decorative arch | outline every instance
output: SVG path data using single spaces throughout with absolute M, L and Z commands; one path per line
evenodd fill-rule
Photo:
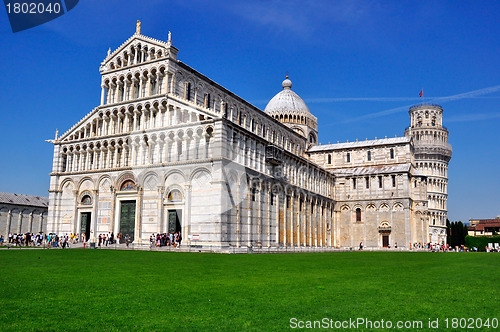
M 147 190 L 153 191 L 156 190 L 159 183 L 158 176 L 155 172 L 149 172 L 144 176 L 143 183 L 143 187 Z
M 393 207 L 393 211 L 403 211 L 404 207 L 402 203 L 398 202 L 396 202 Z
M 382 203 L 379 208 L 379 211 L 386 212 L 384 211 L 389 211 L 389 209 L 390 209 L 388 204 L 384 203 Z
M 87 190 L 84 190 L 80 195 L 79 203 L 83 205 L 93 205 L 93 196 L 91 192 Z
M 371 203 L 367 205 L 366 210 L 368 212 L 376 212 L 376 208 L 375 204 Z
M 108 175 L 102 175 L 98 180 L 99 186 L 99 190 L 105 192 L 109 192 L 112 185 L 112 181 L 110 176 Z
M 195 182 L 200 185 L 205 184 L 206 184 L 211 181 L 212 177 L 211 173 L 207 168 L 203 167 L 199 167 L 193 171 L 189 179 L 190 184 L 191 183 Z
M 67 184 L 70 183 L 74 188 L 74 183 L 72 179 L 71 178 L 67 178 L 63 180 L 60 185 L 59 190 L 62 191 L 63 191 Z
M 346 212 L 350 211 L 350 206 L 346 204 L 344 206 L 343 204 L 340 208 L 340 209 L 342 212 Z
M 180 170 L 171 170 L 166 174 L 164 179 L 165 187 L 167 188 L 174 184 L 183 184 L 187 182 L 185 174 Z
M 77 185 L 77 186 L 79 190 L 88 189 L 93 189 L 95 186 L 94 180 L 91 177 L 87 176 L 80 179 L 80 180 Z
M 117 183 L 117 187 L 120 191 L 137 190 L 137 181 L 134 175 L 130 173 L 126 173 L 122 175 L 118 179 Z

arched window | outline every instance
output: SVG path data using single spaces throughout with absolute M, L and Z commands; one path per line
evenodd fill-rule
M 346 156 L 346 161 L 349 162 L 350 162 L 350 158 L 351 160 L 350 156 L 351 158 L 349 151 Z
M 332 160 L 332 158 L 330 154 L 328 156 L 328 164 L 331 164 Z
M 189 102 L 191 99 L 191 83 L 189 82 L 186 83 L 185 92 L 185 100 L 186 98 Z
M 356 211 L 356 222 L 361 222 L 361 210 L 360 208 L 356 208 L 355 213 Z
M 123 81 L 120 85 L 119 83 L 119 100 L 120 102 L 124 100 L 124 86 Z
M 206 108 L 210 108 L 211 101 L 210 100 L 210 94 L 206 93 L 205 95 L 204 102 L 204 107 Z
M 151 80 L 150 85 L 151 83 L 151 88 L 150 95 L 154 95 L 157 94 L 157 81 L 155 77 L 154 76 Z
M 394 150 L 392 147 L 390 150 L 390 158 L 393 159 L 394 159 Z
M 140 81 L 136 80 L 134 82 L 134 98 L 139 98 L 139 82 Z
M 367 151 L 367 157 L 368 161 L 371 161 L 371 151 Z

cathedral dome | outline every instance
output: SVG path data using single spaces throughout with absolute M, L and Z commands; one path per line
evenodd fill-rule
M 305 103 L 296 93 L 291 90 L 292 84 L 291 80 L 289 80 L 288 75 L 282 83 L 283 90 L 277 94 L 270 100 L 265 109 L 265 112 L 269 114 L 286 113 L 305 113 L 310 114 L 310 111 Z

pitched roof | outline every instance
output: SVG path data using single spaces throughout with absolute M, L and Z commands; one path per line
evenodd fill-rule
M 47 208 L 49 203 L 49 198 L 47 197 L 35 196 L 19 194 L 11 193 L 6 193 L 0 192 L 0 203 L 19 205 L 28 206 L 33 206 Z
M 474 230 L 478 231 L 479 230 L 483 230 L 486 228 L 496 228 L 500 227 L 500 219 L 480 219 L 478 223 L 474 226 L 470 226 L 469 225 L 468 230 Z
M 409 143 L 411 139 L 410 137 L 396 137 L 392 138 L 388 138 L 372 140 L 361 141 L 351 142 L 332 144 L 320 145 L 311 147 L 307 152 L 329 151 L 333 150 L 351 149 L 355 148 L 376 146 L 383 145 L 387 145 L 402 144 Z
M 362 167 L 342 168 L 329 170 L 337 176 L 357 176 L 364 175 L 381 174 L 392 173 L 411 172 L 411 163 L 406 163 L 404 164 L 387 165 L 379 166 L 368 166 Z

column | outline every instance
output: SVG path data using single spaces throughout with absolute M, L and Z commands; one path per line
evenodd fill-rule
M 286 189 L 284 189 L 283 196 L 283 231 L 282 229 L 283 237 L 283 246 L 287 246 L 288 241 L 287 226 L 288 221 L 289 217 L 287 211 L 287 198 Z M 279 232 L 278 234 L 278 239 L 279 237 Z
M 236 246 L 239 247 L 241 246 L 241 225 L 240 227 L 241 221 L 241 214 L 240 204 L 235 204 L 236 214 Z M 238 188 L 236 193 L 237 199 L 235 201 L 240 202 L 241 193 L 240 190 L 241 186 L 239 181 L 237 178 L 237 182 Z M 241 206 L 243 205 L 242 203 Z
M 266 239 L 267 245 L 269 248 L 271 245 L 271 211 L 272 207 L 270 203 L 271 202 L 271 198 L 272 192 L 271 183 L 269 183 L 267 190 L 267 200 L 266 198 L 267 206 L 266 210 L 267 226 L 267 235 Z
M 175 86 L 176 82 L 175 78 L 175 74 L 176 73 L 172 74 L 171 81 L 170 92 L 174 94 L 175 94 L 175 89 L 176 91 Z
M 18 219 L 18 229 L 17 234 L 21 234 L 22 230 L 22 212 L 19 212 Z
M 78 219 L 78 208 L 77 210 L 78 202 L 78 189 L 77 191 L 76 189 L 72 191 L 74 196 L 73 210 L 72 231 L 74 233 L 78 232 L 77 231 Z
M 142 187 L 138 186 L 138 190 L 137 211 L 137 237 L 136 235 L 137 242 L 134 238 L 134 242 L 140 244 L 142 243 L 142 207 L 143 191 Z
M 120 101 L 124 100 L 124 96 L 123 95 L 125 92 L 124 82 L 122 81 L 118 81 L 117 84 L 118 85 L 117 90 L 117 97 L 116 102 L 120 102 Z M 121 88 L 121 87 L 123 87 L 123 93 Z
M 116 145 L 113 152 L 113 166 L 114 168 L 118 167 L 118 148 Z
M 142 98 L 148 96 L 147 88 L 148 84 L 148 80 L 149 81 L 147 77 L 142 76 L 140 80 L 140 98 Z
M 144 109 L 141 113 L 140 124 L 140 130 L 144 130 L 145 128 L 145 111 Z
M 106 86 L 107 85 L 103 84 L 101 86 L 102 90 L 101 88 L 101 101 L 100 105 L 104 105 L 105 101 L 106 93 Z
M 70 164 L 70 156 L 69 151 L 67 154 L 66 152 L 65 168 L 65 172 L 70 172 L 69 166 Z
M 78 153 L 75 149 L 75 151 L 73 151 L 72 158 L 72 172 L 76 172 L 77 170 L 77 163 Z
M 134 61 L 136 64 L 139 63 L 139 48 L 137 45 L 135 48 L 135 61 Z
M 154 128 L 154 110 L 152 107 L 150 110 L 150 123 L 149 127 L 150 129 Z
M 157 75 L 158 79 L 157 78 L 158 86 L 158 94 L 163 94 L 164 92 L 164 79 L 165 75 L 162 73 L 160 72 L 159 71 Z
M 113 185 L 111 188 L 111 196 L 112 194 L 111 201 L 110 220 L 110 228 L 111 232 L 114 232 L 115 220 L 116 199 L 116 189 Z M 97 196 L 97 193 L 94 195 Z
M 152 80 L 154 76 L 152 74 L 148 74 L 146 83 L 146 87 L 145 96 L 151 96 L 153 95 L 151 89 L 151 80 Z
M 174 125 L 179 123 L 179 109 L 180 108 L 176 107 L 174 109 L 173 121 L 172 121 Z
M 191 226 L 191 206 L 192 186 L 190 185 L 185 185 L 186 200 L 185 204 L 186 208 L 185 225 L 186 225 L 183 229 L 182 235 L 183 239 L 188 239 L 188 235 L 192 235 Z
M 163 233 L 164 215 L 163 194 L 164 190 L 165 190 L 163 186 L 159 186 L 157 187 L 158 193 L 157 203 L 158 215 L 158 219 L 157 224 L 158 222 L 157 232 L 159 233 Z M 187 237 L 185 237 L 185 232 L 186 231 L 182 230 L 182 237 L 186 239 L 187 241 Z M 185 222 L 183 219 L 183 226 L 185 229 Z M 186 216 L 184 216 L 184 219 L 186 219 Z
M 109 147 L 104 147 L 103 150 L 104 153 L 105 151 L 105 160 L 103 164 L 104 168 L 110 168 L 110 151 Z
M 252 193 L 251 192 L 252 188 L 250 188 L 250 189 L 246 196 L 247 202 L 247 234 L 248 232 L 247 239 L 247 246 L 251 247 L 252 243 L 252 235 L 251 231 L 252 221 L 252 201 L 251 197 Z
M 7 240 L 7 237 L 9 234 L 11 230 L 12 213 L 11 209 L 10 211 L 9 209 L 7 219 L 5 235 Z
M 41 212 L 40 215 L 40 225 L 39 232 L 42 232 L 43 230 L 43 225 L 44 221 L 43 216 L 43 212 Z
M 86 158 L 84 170 L 90 170 L 90 164 L 91 156 L 90 158 L 91 154 L 90 147 L 88 147 L 86 151 Z
M 137 121 L 138 111 L 136 110 L 134 111 L 133 112 L 133 124 L 132 131 L 136 131 L 137 129 Z
M 139 80 L 135 77 L 132 78 L 131 88 L 130 99 L 134 99 L 136 94 L 136 82 Z
M 259 189 L 258 187 L 259 191 L 257 194 L 257 205 L 258 209 L 257 214 L 258 221 L 257 226 L 257 230 L 258 236 L 256 240 L 262 245 L 263 240 L 262 239 L 262 232 L 263 234 L 262 225 L 262 198 L 263 191 L 262 184 L 261 182 Z

